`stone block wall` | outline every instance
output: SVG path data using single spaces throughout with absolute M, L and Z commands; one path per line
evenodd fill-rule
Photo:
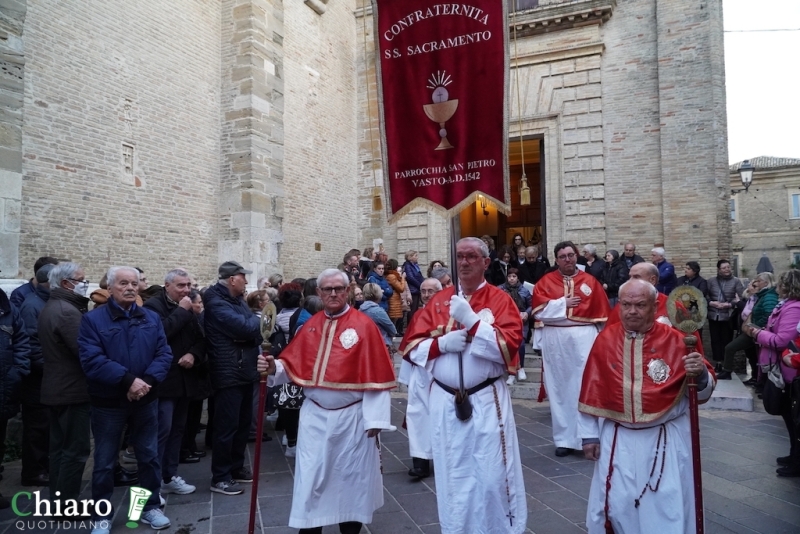
M 185 266 L 206 283 L 216 274 L 218 242 L 217 212 L 220 146 L 220 2 L 216 0 L 146 0 L 130 3 L 111 3 L 101 0 L 74 2 L 44 0 L 29 3 L 24 35 L 26 50 L 20 262 L 27 278 L 36 257 L 48 252 L 83 264 L 90 279 L 97 280 L 108 266 L 121 263 L 142 266 L 154 282 L 175 265 Z
M 285 243 L 281 249 L 281 262 L 285 275 L 292 277 L 316 275 L 323 269 L 338 266 L 347 250 L 367 246 L 358 236 L 359 167 L 357 130 L 356 55 L 363 46 L 363 38 L 359 32 L 353 14 L 358 2 L 354 0 L 329 2 L 322 15 L 303 2 L 283 2 L 285 23 L 285 49 L 286 103 L 285 183 L 287 195 L 283 228 Z M 321 245 L 321 251 L 315 251 L 315 242 Z
M 16 278 L 19 273 L 20 218 L 22 191 L 22 145 L 24 70 L 25 54 L 22 36 L 27 3 L 23 0 L 5 0 L 0 6 L 0 278 Z

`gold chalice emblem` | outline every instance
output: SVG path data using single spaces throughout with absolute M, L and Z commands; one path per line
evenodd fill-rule
M 424 111 L 429 119 L 439 124 L 440 129 L 439 133 L 441 140 L 435 150 L 442 150 L 454 148 L 447 139 L 447 131 L 445 128 L 445 124 L 453 115 L 457 109 L 459 100 L 449 100 L 449 93 L 446 86 L 453 82 L 448 74 L 444 71 L 437 71 L 428 81 L 427 87 L 433 90 L 432 99 L 434 103 L 423 105 Z

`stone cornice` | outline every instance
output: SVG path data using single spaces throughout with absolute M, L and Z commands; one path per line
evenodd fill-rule
M 569 1 L 553 0 L 543 0 L 538 7 L 508 14 L 510 28 L 516 26 L 517 38 L 559 31 L 571 28 L 589 25 L 601 25 L 609 19 L 616 5 L 616 0 L 573 0 Z

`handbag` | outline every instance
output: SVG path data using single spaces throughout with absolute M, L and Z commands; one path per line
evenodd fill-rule
M 303 388 L 293 383 L 287 383 L 275 387 L 272 392 L 273 401 L 275 406 L 280 409 L 300 409 L 305 398 Z
M 785 393 L 785 382 L 780 371 L 780 366 L 777 364 L 771 364 L 767 373 L 768 380 L 765 381 L 764 389 L 762 394 L 762 398 L 765 411 L 771 415 L 781 415 L 782 411 L 782 398 Z

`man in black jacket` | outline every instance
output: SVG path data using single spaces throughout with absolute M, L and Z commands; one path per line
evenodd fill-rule
M 636 248 L 635 244 L 629 242 L 624 245 L 623 255 L 622 258 L 625 263 L 629 272 L 631 268 L 632 266 L 645 261 L 640 255 L 636 254 Z
M 236 262 L 228 261 L 219 266 L 219 282 L 206 290 L 203 297 L 205 312 L 204 320 L 215 407 L 213 426 L 212 480 L 211 491 L 228 495 L 242 494 L 243 490 L 239 483 L 252 482 L 253 473 L 244 466 L 244 454 L 247 443 L 253 408 L 253 383 L 258 380 L 257 363 L 262 341 L 259 318 L 249 309 L 243 297 L 247 283 L 246 275 L 253 273 Z
M 165 286 L 143 304 L 160 316 L 173 357 L 167 376 L 158 388 L 159 404 L 158 456 L 161 462 L 161 493 L 190 494 L 196 490 L 195 486 L 187 483 L 177 474 L 181 445 L 186 424 L 190 398 L 196 396 L 200 388 L 200 379 L 195 366 L 199 366 L 205 358 L 205 343 L 203 333 L 193 309 L 190 297 L 192 278 L 184 269 L 173 269 L 165 275 Z M 200 460 L 198 456 L 190 456 L 184 459 L 194 463 Z
M 521 281 L 535 284 L 547 273 L 550 268 L 549 260 L 539 254 L 539 249 L 536 245 L 525 248 L 525 262 L 519 268 L 519 277 Z
M 63 503 L 68 499 L 78 499 L 83 472 L 90 453 L 90 405 L 85 376 L 80 364 L 77 338 L 82 317 L 88 310 L 87 286 L 83 268 L 76 263 L 64 262 L 53 268 L 49 275 L 50 297 L 38 317 L 38 335 L 44 362 L 43 367 L 41 403 L 48 407 L 50 440 L 50 493 L 52 497 L 58 491 Z
M 38 334 L 38 318 L 50 297 L 49 274 L 54 267 L 51 263 L 40 267 L 34 276 L 37 284 L 33 292 L 27 295 L 20 306 L 20 314 L 30 341 L 31 373 L 22 380 L 22 419 L 23 427 L 21 460 L 22 458 L 21 482 L 22 486 L 47 486 L 49 482 L 49 427 L 48 408 L 41 403 L 43 368 L 42 350 Z

